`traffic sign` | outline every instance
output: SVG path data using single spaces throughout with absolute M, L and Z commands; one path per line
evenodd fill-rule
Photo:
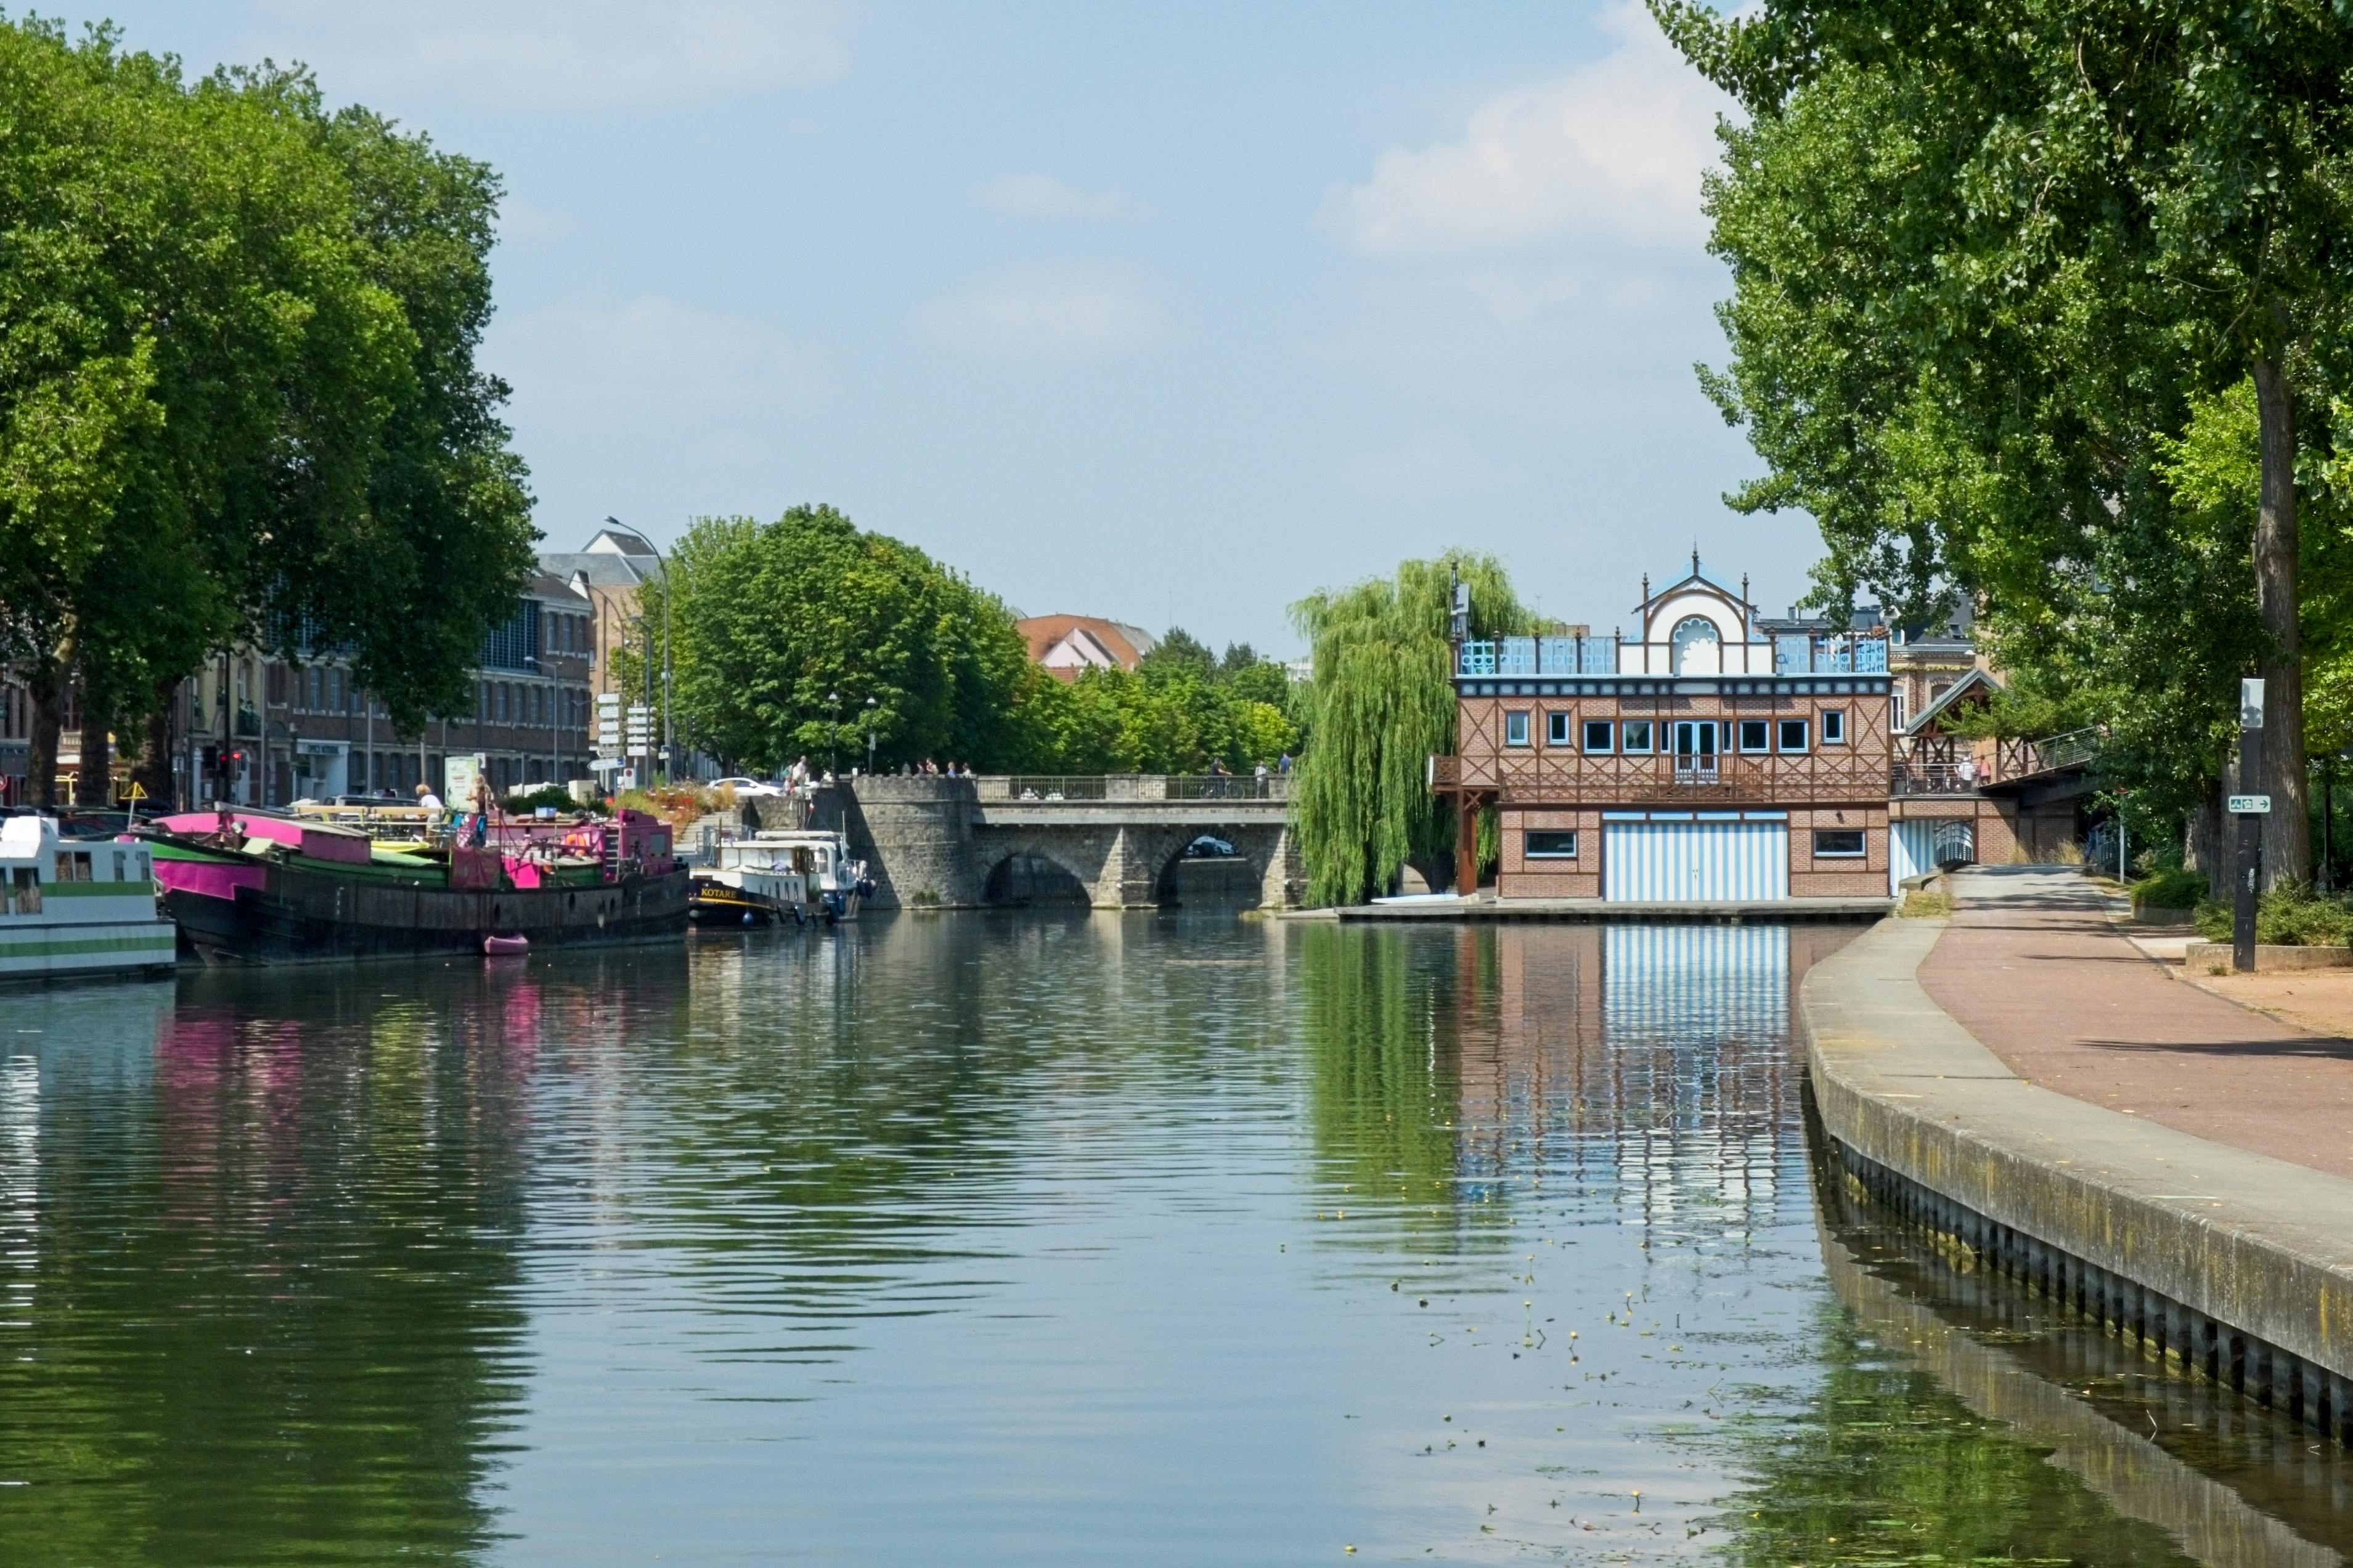
M 2232 795 L 2227 797 L 2228 813 L 2234 816 L 2268 815 L 2272 810 L 2272 797 L 2267 794 L 2256 795 Z

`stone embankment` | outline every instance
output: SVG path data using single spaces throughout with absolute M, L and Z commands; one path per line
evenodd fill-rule
M 2109 928 L 2096 894 L 2071 872 L 1978 871 L 1957 879 L 1955 921 L 1885 921 L 1807 975 L 1800 1011 L 1814 1100 L 1840 1162 L 1853 1181 L 1942 1238 L 1968 1263 L 2004 1273 L 2043 1298 L 2094 1317 L 2183 1374 L 2211 1379 L 2353 1442 L 2353 1183 L 2343 1104 L 2353 1092 L 2353 1045 L 2287 1027 L 2174 981 Z

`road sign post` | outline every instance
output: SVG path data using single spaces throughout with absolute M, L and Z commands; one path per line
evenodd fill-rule
M 2241 734 L 2239 781 L 2241 794 L 2231 798 L 2229 807 L 2237 819 L 2238 841 L 2234 877 L 2233 925 L 2233 969 L 2241 973 L 2253 973 L 2256 963 L 2256 917 L 2262 818 L 2270 809 L 2269 795 L 2254 793 L 2261 783 L 2261 747 L 2266 683 L 2260 678 L 2246 678 L 2242 682 Z

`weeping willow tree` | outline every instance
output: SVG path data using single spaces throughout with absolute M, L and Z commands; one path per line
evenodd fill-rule
M 1525 634 L 1535 618 L 1516 599 L 1502 564 L 1490 555 L 1451 551 L 1433 560 L 1401 562 L 1395 576 L 1309 595 L 1292 607 L 1293 623 L 1312 646 L 1314 675 L 1303 701 L 1307 745 L 1293 783 L 1293 810 L 1314 905 L 1355 903 L 1388 886 L 1405 862 L 1451 853 L 1456 834 L 1451 814 L 1441 809 L 1425 782 L 1426 758 L 1454 750 L 1456 715 L 1447 646 L 1451 584 L 1457 576 L 1471 586 L 1472 637 Z

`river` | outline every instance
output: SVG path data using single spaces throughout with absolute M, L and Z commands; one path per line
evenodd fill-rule
M 2353 1467 L 2284 1420 L 2177 1379 L 1892 1231 L 1820 1166 L 1788 1036 L 1798 981 L 1849 934 L 1836 927 L 1370 929 L 1216 916 L 1029 914 L 877 917 L 836 932 L 703 935 L 678 948 L 352 971 L 199 971 L 151 985 L 11 994 L 0 1002 L 0 1561 L 13 1565 L 345 1563 L 1290 1564 L 1309 1562 L 2333 1563 L 2353 1531 Z

